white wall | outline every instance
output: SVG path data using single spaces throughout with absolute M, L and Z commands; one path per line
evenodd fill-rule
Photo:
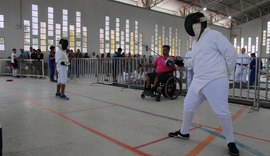
M 169 27 L 172 27 L 174 37 L 174 31 L 177 27 L 179 37 L 182 41 L 181 46 L 181 55 L 184 55 L 187 48 L 186 45 L 186 41 L 189 38 L 184 29 L 184 18 L 148 10 L 108 0 L 57 0 L 22 0 L 22 17 L 21 21 L 26 20 L 31 20 L 32 13 L 31 12 L 31 4 L 35 4 L 39 6 L 39 22 L 47 22 L 47 11 L 48 7 L 54 7 L 54 23 L 62 23 L 62 9 L 69 9 L 69 24 L 75 25 L 75 15 L 76 11 L 81 11 L 82 15 L 82 26 L 88 26 L 88 51 L 89 53 L 93 51 L 99 52 L 99 28 L 105 28 L 105 16 L 110 16 L 111 22 L 111 29 L 115 28 L 115 18 L 120 18 L 120 31 L 125 30 L 125 20 L 129 18 L 131 26 L 129 30 L 134 31 L 134 21 L 139 20 L 139 33 L 143 33 L 143 43 L 151 47 L 151 37 L 154 33 L 155 24 L 159 24 L 159 35 L 162 34 L 161 26 L 166 26 L 166 32 L 167 36 Z M 0 30 L 0 37 L 5 37 L 5 51 L 0 52 L 0 57 L 7 57 L 10 53 L 12 48 L 22 48 L 24 44 L 23 41 L 24 37 L 23 30 L 23 24 L 20 28 L 16 26 L 20 24 L 20 0 L 0 0 L 0 14 L 5 15 L 5 28 Z M 226 37 L 230 38 L 230 30 L 212 25 L 212 28 L 221 31 Z
M 257 54 L 258 56 L 265 57 L 269 56 L 269 54 L 266 54 L 266 46 L 262 46 L 262 34 L 263 30 L 267 30 L 267 22 L 270 21 L 270 15 L 267 15 L 262 17 L 251 21 L 235 27 L 233 29 L 232 27 L 231 36 L 232 36 L 231 40 L 233 43 L 233 39 L 234 37 L 238 38 L 238 44 L 240 47 L 240 39 L 242 36 L 245 40 L 245 45 L 248 45 L 248 37 L 252 37 L 252 45 L 255 45 L 255 39 L 258 35 L 259 39 L 259 50 Z

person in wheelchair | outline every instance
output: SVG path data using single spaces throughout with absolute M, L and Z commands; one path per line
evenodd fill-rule
M 172 76 L 173 76 L 174 64 L 174 60 L 173 58 L 169 56 L 170 48 L 171 47 L 167 45 L 163 45 L 163 56 L 159 56 L 154 62 L 153 64 L 149 64 L 148 66 L 153 67 L 155 67 L 155 71 L 151 73 L 146 74 L 146 79 L 145 90 L 152 94 L 156 89 L 159 82 L 164 82 Z M 151 85 L 151 84 L 153 84 L 152 88 Z

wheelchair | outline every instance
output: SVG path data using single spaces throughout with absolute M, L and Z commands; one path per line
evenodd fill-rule
M 181 94 L 182 88 L 182 84 L 180 80 L 173 74 L 174 75 L 170 76 L 167 80 L 165 80 L 158 82 L 157 87 L 156 85 L 156 90 L 152 91 L 150 91 L 146 89 L 142 92 L 141 97 L 143 99 L 147 96 L 155 97 L 155 99 L 158 103 L 161 99 L 161 95 L 162 95 L 166 98 L 173 99 L 179 98 L 177 97 Z M 145 81 L 145 85 L 146 87 L 146 83 Z M 145 86 L 144 88 L 146 88 Z

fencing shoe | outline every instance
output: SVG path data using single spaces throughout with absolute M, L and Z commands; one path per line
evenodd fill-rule
M 189 139 L 190 135 L 188 134 L 183 134 L 179 131 L 181 130 L 175 132 L 171 132 L 167 135 L 170 137 L 172 137 L 184 139 Z
M 61 95 L 61 93 L 55 93 L 56 98 L 57 97 L 60 97 Z
M 235 143 L 233 142 L 229 142 L 231 143 L 228 143 L 229 154 L 232 156 L 239 156 L 239 152 L 238 148 L 237 148 Z
M 62 94 L 61 93 L 60 98 L 65 100 L 69 100 L 69 99 L 66 95 Z

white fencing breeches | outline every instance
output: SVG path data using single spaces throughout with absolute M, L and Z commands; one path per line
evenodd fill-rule
M 234 141 L 232 123 L 230 115 L 230 113 L 228 105 L 228 79 L 226 78 L 222 78 L 213 81 L 209 83 L 204 87 L 201 90 L 198 94 L 196 94 L 192 87 L 190 87 L 186 96 L 184 103 L 183 123 L 181 129 L 181 134 L 185 134 L 189 133 L 189 129 L 192 122 L 194 113 L 198 110 L 198 107 L 202 104 L 205 99 L 207 100 L 214 113 L 215 113 L 218 118 L 223 130 L 224 130 L 224 134 L 228 143 Z

